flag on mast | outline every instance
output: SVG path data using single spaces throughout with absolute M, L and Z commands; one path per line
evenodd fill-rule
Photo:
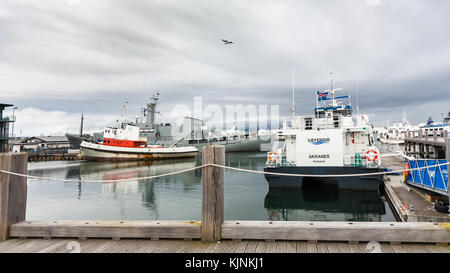
M 317 95 L 318 101 L 323 101 L 328 100 L 328 98 L 329 92 L 323 92 L 317 91 Z

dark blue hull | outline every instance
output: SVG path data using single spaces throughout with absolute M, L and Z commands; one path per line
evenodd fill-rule
M 270 188 L 302 188 L 305 180 L 311 181 L 341 190 L 368 191 L 378 191 L 383 182 L 383 175 L 375 175 L 359 177 L 346 177 L 314 178 L 294 177 L 266 174 L 265 174 L 265 177 L 268 182 Z M 358 167 L 273 167 L 267 168 L 267 167 L 263 170 L 266 172 L 278 173 L 299 174 L 326 175 L 337 174 L 335 175 L 351 174 L 372 173 L 383 172 L 383 169 Z

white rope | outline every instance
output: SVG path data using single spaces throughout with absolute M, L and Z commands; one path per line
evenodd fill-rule
M 368 173 L 352 174 L 338 174 L 324 175 L 302 174 L 293 174 L 283 173 L 269 172 L 245 169 L 238 168 L 215 164 L 206 164 L 201 166 L 159 175 L 143 177 L 130 178 L 126 179 L 110 180 L 70 180 L 53 178 L 43 177 L 34 176 L 16 173 L 3 170 L 0 170 L 0 173 L 3 173 L 16 176 L 30 178 L 28 179 L 45 180 L 60 182 L 85 183 L 113 183 L 131 181 L 151 179 L 184 173 L 210 166 L 222 168 L 231 170 L 235 171 L 251 173 L 258 174 L 266 174 L 279 176 L 298 177 L 324 178 L 333 177 L 359 177 L 391 174 L 408 172 L 436 167 L 442 167 L 440 166 L 450 165 L 450 162 L 435 165 L 416 168 L 405 170 L 405 169 L 383 172 Z
M 29 178 L 30 179 L 43 180 L 47 180 L 57 182 L 81 183 L 112 183 L 132 181 L 140 180 L 153 179 L 167 176 L 179 174 L 203 168 L 204 167 L 208 165 L 202 165 L 204 166 L 200 166 L 188 169 L 173 172 L 159 175 L 143 177 L 130 178 L 126 179 L 108 180 L 71 180 L 54 178 L 42 177 L 35 176 L 16 173 L 3 170 L 0 170 L 0 173 L 3 173 L 16 176 Z

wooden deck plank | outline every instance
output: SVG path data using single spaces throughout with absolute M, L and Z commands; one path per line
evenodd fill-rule
M 232 241 L 226 240 L 219 243 L 203 243 L 199 240 L 190 241 L 178 240 L 160 240 L 156 241 L 146 240 L 126 239 L 117 241 L 102 239 L 75 240 L 65 239 L 52 239 L 48 240 L 38 239 L 13 239 L 0 244 L 2 252 L 25 253 L 69 253 L 73 250 L 70 246 L 70 243 L 78 243 L 82 253 L 182 253 L 288 253 L 298 252 L 305 253 L 368 253 L 367 244 L 363 243 L 355 244 L 350 244 L 343 242 L 337 243 L 325 242 L 311 243 L 295 241 L 277 241 L 273 242 L 259 241 Z M 446 246 L 427 244 L 392 244 L 382 243 L 380 245 L 382 253 L 450 253 L 450 248 Z
M 225 253 L 234 253 L 237 246 L 239 242 L 235 241 L 230 241 L 230 242 L 224 252 Z
M 393 249 L 391 245 L 386 243 L 384 243 L 380 244 L 380 246 L 383 254 L 384 253 L 395 253 L 397 252 Z
M 184 240 L 183 241 L 178 247 L 175 252 L 176 253 L 185 253 L 187 249 L 188 249 L 191 242 L 192 241 L 188 241 Z
M 214 249 L 215 251 L 215 253 L 225 253 L 223 252 L 227 249 L 228 245 L 232 242 L 228 240 L 222 240 L 224 241 L 220 241 Z
M 402 248 L 408 253 L 430 253 L 423 245 L 419 244 L 402 244 Z
M 339 250 L 339 249 L 336 243 L 332 242 L 327 242 L 327 244 L 326 242 L 329 253 L 340 253 Z
M 249 242 L 247 241 L 243 241 L 239 242 L 235 250 L 235 253 L 245 253 L 245 251 Z
M 111 240 L 99 240 L 99 243 L 88 248 L 87 249 L 83 248 L 81 249 L 81 253 L 101 253 L 103 249 L 107 247 L 114 242 Z
M 202 243 L 200 240 L 192 240 L 194 241 L 190 241 L 189 244 L 188 248 L 186 249 L 185 253 L 199 253 L 196 251 L 200 251 L 196 249 L 199 249 L 201 247 Z
M 318 253 L 317 244 L 318 243 L 309 243 L 309 241 L 306 245 L 307 251 L 307 253 Z
M 305 242 L 298 242 L 296 243 L 297 247 L 297 253 L 307 253 L 307 248 L 306 244 L 308 243 Z
M 265 241 L 258 241 L 257 246 L 255 252 L 256 253 L 264 253 L 266 252 L 267 242 Z
M 4 252 L 19 246 L 23 244 L 27 243 L 28 240 L 24 239 L 11 239 L 6 241 L 0 242 L 0 253 Z
M 390 246 L 395 252 L 396 253 L 406 253 L 406 252 L 402 247 L 400 244 L 391 244 Z
M 337 243 L 337 246 L 339 250 L 339 253 L 350 253 L 350 250 L 347 243 Z
M 23 239 L 12 239 L 14 240 L 9 240 L 3 243 L 0 249 L 0 253 L 15 253 L 16 251 L 14 250 L 19 249 L 20 249 L 29 244 L 30 243 L 29 240 Z
M 49 241 L 55 242 L 55 243 L 45 248 L 44 248 L 37 252 L 40 253 L 69 253 L 73 250 L 69 249 L 68 248 L 68 244 L 74 240 L 60 239 L 50 239 Z
M 367 243 L 359 243 L 358 246 L 360 250 L 360 253 L 369 253 L 368 249 L 367 248 Z
M 206 248 L 202 250 L 202 253 L 217 253 L 217 250 L 222 243 L 221 242 L 217 242 L 215 243 L 208 243 Z
M 325 242 L 319 242 L 318 241 L 317 246 L 318 253 L 329 253 L 327 245 Z
M 208 250 L 212 247 L 214 247 L 217 243 L 212 242 L 210 243 L 203 243 L 200 247 L 196 248 L 196 253 L 207 253 Z
M 362 252 L 359 246 L 359 243 L 350 243 L 349 242 L 348 247 L 350 251 L 350 253 L 362 253 Z
M 247 245 L 247 247 L 245 251 L 245 253 L 254 253 L 256 252 L 256 248 L 258 243 L 257 241 L 249 241 Z
M 54 244 L 60 240 L 52 240 L 36 239 L 34 240 L 26 240 L 30 242 L 14 247 L 14 248 L 9 249 L 12 251 L 6 251 L 6 253 L 10 252 L 11 253 L 32 253 L 37 252 Z
M 430 245 L 425 245 L 424 247 L 431 253 L 445 253 L 445 251 L 443 247 L 442 246 Z
M 266 250 L 265 253 L 276 253 L 276 242 L 270 241 L 271 242 L 267 242 Z
M 286 253 L 287 246 L 287 242 L 285 241 L 278 241 L 280 242 L 276 242 L 276 248 L 275 252 L 278 253 Z
M 122 240 L 116 241 L 112 240 L 111 242 L 112 243 L 105 246 L 105 247 L 101 249 L 101 253 L 118 253 L 122 248 L 125 243 L 126 245 L 126 240 Z
M 151 245 L 153 246 L 151 251 L 149 252 L 152 253 L 158 253 L 163 252 L 165 248 L 169 247 L 169 243 L 166 241 L 167 242 L 159 241 L 153 241 L 146 239 L 142 240 L 123 240 L 126 241 L 122 246 L 122 248 L 118 250 L 118 253 L 140 253 L 142 252 L 142 248 L 146 246 Z
M 289 241 L 287 243 L 286 249 L 286 253 L 296 253 L 297 248 L 296 243 L 297 242 Z

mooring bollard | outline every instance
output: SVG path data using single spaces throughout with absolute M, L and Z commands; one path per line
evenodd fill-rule
M 25 220 L 27 193 L 27 178 L 3 173 L 0 173 L 0 242 L 9 238 L 9 228 L 11 225 Z M 0 155 L 0 170 L 23 174 L 27 174 L 27 165 L 28 159 L 26 153 L 5 153 Z
M 219 241 L 221 238 L 221 227 L 224 221 L 224 169 L 222 168 L 211 166 L 202 168 L 202 213 L 201 236 L 202 242 L 206 243 Z M 225 146 L 207 146 L 203 148 L 202 155 L 202 165 L 210 164 L 225 165 Z

